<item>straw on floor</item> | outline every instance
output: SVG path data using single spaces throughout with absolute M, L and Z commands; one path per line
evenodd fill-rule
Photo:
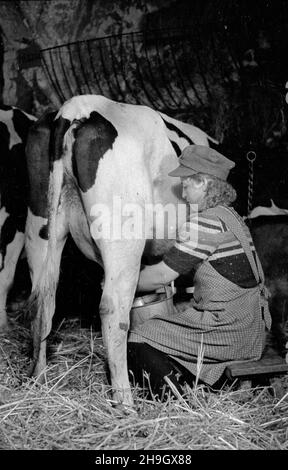
M 114 407 L 106 374 L 105 355 L 101 337 L 96 333 L 87 329 L 80 329 L 78 321 L 67 321 L 62 324 L 60 329 L 52 334 L 49 344 L 48 365 L 43 374 L 43 382 L 26 376 L 30 366 L 31 346 L 30 331 L 13 321 L 10 331 L 0 334 L 0 449 L 124 450 L 209 450 L 288 449 L 288 377 L 275 378 L 269 387 L 239 389 L 236 385 L 232 387 L 227 385 L 216 392 L 199 385 L 192 389 L 187 386 L 185 397 L 172 395 L 164 404 L 156 400 L 145 400 L 138 389 L 133 389 L 135 401 L 135 411 L 130 413 Z

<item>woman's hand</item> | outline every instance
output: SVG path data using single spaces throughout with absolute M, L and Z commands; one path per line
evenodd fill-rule
M 176 279 L 180 274 L 172 269 L 162 261 L 160 263 L 153 265 L 149 266 L 145 266 L 145 268 L 140 272 L 139 279 L 137 287 L 137 292 L 150 291 L 154 291 L 164 286 L 165 285 L 169 284 Z

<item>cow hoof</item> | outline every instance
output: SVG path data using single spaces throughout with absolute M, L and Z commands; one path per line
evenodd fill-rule
M 124 407 L 133 409 L 134 407 L 134 401 L 132 397 L 131 393 L 127 392 L 127 393 L 120 392 L 116 392 L 112 394 L 112 403 L 116 404 L 114 405 L 119 405 Z
M 45 376 L 43 373 L 38 375 L 37 375 L 34 373 L 32 373 L 31 378 L 36 383 L 41 386 L 45 384 L 46 383 Z
M 134 405 L 132 406 L 129 405 L 129 406 L 122 403 L 118 403 L 114 405 L 115 410 L 116 410 L 122 415 L 129 416 L 137 414 L 137 412 L 135 408 L 134 409 Z
M 133 399 L 131 393 L 127 390 L 124 391 L 116 391 L 112 394 L 112 398 L 113 399 L 109 400 L 112 406 L 116 409 L 120 411 L 125 414 L 129 414 L 136 413 L 136 412 Z
M 28 376 L 35 379 L 39 384 L 44 384 L 45 380 L 43 371 L 44 371 L 45 368 L 44 367 L 40 367 L 38 363 L 32 362 L 27 373 Z

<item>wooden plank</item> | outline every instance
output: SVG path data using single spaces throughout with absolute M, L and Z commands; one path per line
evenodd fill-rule
M 260 360 L 256 361 L 239 361 L 231 363 L 226 369 L 225 372 L 226 376 L 230 378 L 253 376 L 261 374 L 271 374 L 284 373 L 288 372 L 288 365 L 284 358 L 280 357 L 277 353 L 269 351 L 271 352 L 265 354 Z

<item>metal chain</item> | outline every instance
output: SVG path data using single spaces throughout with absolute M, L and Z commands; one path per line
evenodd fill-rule
M 246 158 L 247 160 L 249 165 L 248 186 L 247 210 L 247 215 L 248 217 L 250 213 L 252 208 L 253 196 L 254 174 L 254 162 L 256 159 L 256 154 L 254 151 L 250 151 L 246 153 Z

